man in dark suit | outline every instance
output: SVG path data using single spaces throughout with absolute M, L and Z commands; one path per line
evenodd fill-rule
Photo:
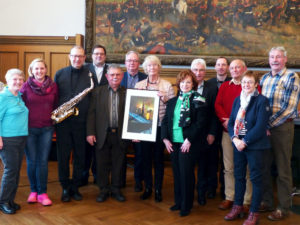
M 78 187 L 80 183 L 84 166 L 86 143 L 86 119 L 89 103 L 89 94 L 82 99 L 80 101 L 76 106 L 79 110 L 79 116 L 71 116 L 56 125 L 57 143 L 57 153 L 59 172 L 59 180 L 63 189 L 61 200 L 64 202 L 70 201 L 71 197 L 77 201 L 82 200 L 82 195 L 78 192 Z M 83 65 L 86 57 L 84 50 L 81 46 L 76 46 L 71 49 L 69 57 L 71 65 L 56 72 L 55 79 L 54 78 L 59 90 L 59 105 L 61 105 L 91 86 L 91 80 L 89 76 L 89 69 Z M 70 172 L 69 166 L 70 156 L 72 149 L 73 151 L 73 172 L 72 179 L 69 178 Z
M 209 79 L 207 82 L 219 88 L 223 82 L 231 80 L 229 79 L 231 78 L 227 75 L 228 71 L 229 64 L 227 59 L 223 57 L 219 57 L 216 61 L 215 68 L 216 74 L 217 72 L 216 77 Z M 215 139 L 215 147 L 220 150 L 219 151 L 219 162 L 220 166 L 219 175 L 220 189 L 220 193 L 222 198 L 225 199 L 225 192 L 224 173 L 223 152 L 221 143 L 222 137 L 223 127 L 220 121 L 218 119 L 218 124 L 217 133 Z M 208 193 L 207 197 L 209 198 L 213 198 L 215 197 L 215 193 Z
M 104 85 L 108 84 L 108 82 L 105 75 L 107 72 L 108 65 L 105 63 L 106 59 L 106 50 L 104 46 L 100 45 L 95 45 L 92 50 L 92 60 L 93 62 L 89 64 L 89 68 L 93 75 L 93 79 L 95 84 L 95 86 Z
M 198 93 L 205 99 L 205 103 L 207 110 L 206 126 L 204 130 L 204 135 L 198 143 L 199 145 L 198 150 L 198 154 L 196 158 L 198 166 L 197 180 L 198 202 L 201 206 L 206 204 L 206 193 L 211 193 L 215 194 L 218 182 L 217 180 L 218 162 L 218 149 L 216 149 L 214 144 L 217 130 L 217 118 L 215 114 L 214 105 L 216 96 L 218 91 L 217 87 L 208 83 L 204 79 L 206 72 L 206 62 L 202 59 L 195 59 L 192 61 L 191 68 L 192 72 L 194 73 L 198 82 Z
M 104 46 L 100 45 L 95 45 L 92 50 L 92 63 L 88 64 L 88 65 L 90 72 L 92 72 L 93 76 L 93 80 L 95 85 L 95 87 L 108 84 L 108 82 L 106 78 L 107 69 L 108 65 L 105 63 L 106 59 L 106 50 Z M 95 154 L 94 147 L 87 144 L 86 151 L 85 164 L 82 178 L 80 186 L 83 186 L 88 184 L 89 174 L 90 169 L 91 169 L 94 179 L 94 183 L 96 183 L 96 169 Z
M 138 52 L 132 51 L 127 52 L 127 53 L 125 57 L 125 61 L 126 71 L 122 80 L 121 85 L 122 86 L 126 88 L 134 88 L 137 82 L 138 82 L 147 78 L 147 75 L 139 71 L 140 60 Z M 143 189 L 142 180 L 143 182 L 143 170 L 142 153 L 141 144 L 139 143 L 133 143 L 133 147 L 135 152 L 134 171 L 135 185 L 135 191 L 140 193 Z M 123 182 L 125 185 L 126 181 L 126 162 L 123 168 L 124 175 L 123 178 Z
M 126 200 L 120 189 L 121 185 L 122 167 L 124 161 L 126 148 L 127 148 L 127 141 L 121 139 L 124 113 L 126 89 L 119 86 L 123 77 L 123 73 L 121 69 L 118 65 L 113 64 L 109 66 L 106 76 L 109 85 L 98 86 L 92 93 L 91 101 L 89 106 L 87 122 L 87 140 L 90 145 L 95 145 L 97 168 L 97 183 L 100 189 L 100 193 L 96 200 L 98 202 L 104 202 L 110 194 L 118 201 L 122 202 Z

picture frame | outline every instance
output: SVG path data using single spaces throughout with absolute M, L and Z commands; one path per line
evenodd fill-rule
M 123 139 L 135 140 L 155 142 L 156 138 L 158 118 L 159 102 L 159 96 L 157 95 L 157 91 L 147 90 L 127 89 L 126 98 L 124 117 L 122 136 Z
M 142 61 L 149 53 L 158 55 L 163 65 L 187 66 L 196 58 L 203 58 L 208 66 L 214 66 L 216 59 L 221 56 L 225 57 L 230 61 L 237 58 L 244 60 L 248 67 L 269 68 L 268 53 L 273 46 L 285 46 L 289 57 L 287 64 L 288 68 L 300 68 L 300 61 L 297 50 L 300 46 L 300 42 L 297 38 L 300 34 L 300 28 L 296 11 L 290 10 L 294 7 L 289 3 L 294 1 L 282 1 L 266 0 L 262 1 L 246 0 L 241 2 L 229 0 L 216 1 L 206 0 L 160 0 L 155 1 L 145 0 L 141 1 L 137 0 L 116 1 L 108 0 L 86 0 L 86 20 L 85 47 L 89 61 L 93 44 L 103 44 L 107 50 L 107 62 L 114 63 L 124 63 L 124 56 L 128 50 L 134 50 L 140 52 Z M 177 7 L 180 2 L 187 5 L 187 11 L 183 14 L 179 12 Z M 143 33 L 148 23 L 152 29 L 147 34 Z M 119 26 L 114 21 L 124 21 Z M 272 18 L 273 14 L 277 16 Z

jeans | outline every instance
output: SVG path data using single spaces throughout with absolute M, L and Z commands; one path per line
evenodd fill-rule
M 6 203 L 14 201 L 18 186 L 19 180 L 19 175 L 20 171 L 26 143 L 27 136 L 20 136 L 18 137 L 2 137 L 3 143 L 3 147 L 0 151 L 0 156 L 4 166 L 4 170 L 1 183 L 0 199 L 0 203 Z
M 234 166 L 235 188 L 235 195 L 234 204 L 239 206 L 243 205 L 245 192 L 246 192 L 246 182 L 247 164 L 250 171 L 250 178 L 252 185 L 253 192 L 252 193 L 252 199 L 251 203 L 250 212 L 258 212 L 262 197 L 262 170 L 264 162 L 263 157 L 265 149 L 252 150 L 247 149 L 247 148 L 240 152 L 234 146 Z
M 29 128 L 29 134 L 25 151 L 27 159 L 27 171 L 28 177 L 30 182 L 31 192 L 37 192 L 38 194 L 42 194 L 47 192 L 48 170 L 48 158 L 51 148 L 52 139 L 53 131 L 53 127 L 44 127 L 42 128 Z

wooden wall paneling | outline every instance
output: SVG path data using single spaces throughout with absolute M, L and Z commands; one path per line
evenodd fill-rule
M 55 74 L 58 70 L 62 68 L 70 65 L 69 59 L 68 54 L 69 56 L 69 53 L 51 52 L 50 55 L 50 64 L 48 64 L 49 71 L 48 72 L 52 78 L 53 80 L 55 75 Z
M 3 81 L 1 82 L 6 83 L 5 79 L 5 75 L 8 69 L 14 68 L 18 68 L 19 64 L 18 58 L 19 56 L 18 52 L 14 52 L 0 51 L 0 81 Z
M 24 52 L 24 71 L 26 78 L 27 79 L 29 75 L 28 70 L 30 64 L 34 59 L 39 58 L 45 59 L 45 52 Z

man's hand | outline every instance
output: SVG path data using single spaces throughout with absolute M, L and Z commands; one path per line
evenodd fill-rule
M 95 141 L 96 143 L 96 139 L 95 135 L 90 135 L 86 137 L 87 142 L 92 146 L 94 146 Z
M 215 136 L 210 134 L 208 134 L 207 139 L 208 144 L 211 145 L 212 145 L 215 140 Z
M 229 120 L 229 118 L 222 118 L 224 121 L 222 124 L 225 129 L 227 129 Z

